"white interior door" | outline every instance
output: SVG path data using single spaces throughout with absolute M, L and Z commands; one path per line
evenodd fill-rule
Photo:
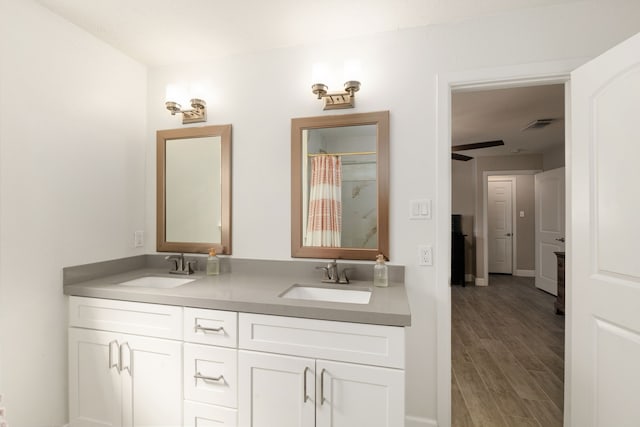
M 505 180 L 490 180 L 488 184 L 487 211 L 488 231 L 488 269 L 489 273 L 503 273 L 512 274 L 513 252 L 513 238 L 512 199 L 513 183 L 511 179 Z
M 568 343 L 568 365 L 567 426 L 640 426 L 640 418 L 640 228 L 637 222 L 640 209 L 640 126 L 640 33 L 573 72 L 571 101 L 572 127 L 572 147 L 569 162 L 571 190 L 571 223 L 567 246 L 568 302 L 567 312 L 570 316 Z
M 561 252 L 565 250 L 565 167 L 535 174 L 535 266 L 536 274 L 535 283 L 536 287 L 557 296 L 557 258 L 554 252 Z

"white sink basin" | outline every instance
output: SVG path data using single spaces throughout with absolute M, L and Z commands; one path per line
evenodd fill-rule
M 160 288 L 165 289 L 178 287 L 196 280 L 192 278 L 174 277 L 150 276 L 142 277 L 119 283 L 117 285 L 124 286 L 154 288 Z
M 321 301 L 362 304 L 368 304 L 371 296 L 371 290 L 364 288 L 343 288 L 323 287 L 307 285 L 301 285 L 295 284 L 282 294 L 279 297 L 290 299 L 297 299 Z

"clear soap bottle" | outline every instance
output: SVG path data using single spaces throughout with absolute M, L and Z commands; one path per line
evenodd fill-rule
M 386 264 L 385 265 L 384 255 L 380 254 L 377 257 L 376 262 L 374 266 L 374 270 L 373 279 L 374 286 L 381 287 L 388 287 L 388 268 Z
M 220 259 L 216 256 L 216 252 L 214 248 L 209 249 L 209 255 L 207 259 L 206 268 L 206 275 L 219 275 L 220 271 Z

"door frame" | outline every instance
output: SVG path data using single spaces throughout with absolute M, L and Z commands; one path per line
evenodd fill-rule
M 436 152 L 436 191 L 435 222 L 436 252 L 435 256 L 436 300 L 436 373 L 437 419 L 438 425 L 447 426 L 451 424 L 451 291 L 450 284 L 451 240 L 451 92 L 456 91 L 464 91 L 553 84 L 565 84 L 565 157 L 570 165 L 571 145 L 570 134 L 566 130 L 571 128 L 570 105 L 570 72 L 591 58 L 576 58 L 564 60 L 471 70 L 462 72 L 445 72 L 437 75 L 436 89 L 437 93 Z M 566 189 L 567 211 L 570 211 L 571 186 L 568 180 Z M 571 389 L 565 381 L 565 402 L 571 402 Z M 565 333 L 565 344 L 570 342 L 570 329 Z M 565 405 L 565 423 L 570 412 L 570 407 Z M 570 359 L 566 358 L 566 369 L 570 371 Z M 567 293 L 572 288 L 569 280 L 566 284 Z

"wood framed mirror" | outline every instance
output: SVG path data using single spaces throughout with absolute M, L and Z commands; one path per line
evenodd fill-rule
M 231 254 L 231 125 L 195 127 L 157 131 L 157 252 L 208 253 L 209 248 L 215 248 L 218 254 Z
M 292 206 L 291 257 L 363 260 L 375 260 L 377 254 L 381 253 L 389 260 L 389 111 L 367 113 L 298 118 L 291 120 L 291 177 Z

